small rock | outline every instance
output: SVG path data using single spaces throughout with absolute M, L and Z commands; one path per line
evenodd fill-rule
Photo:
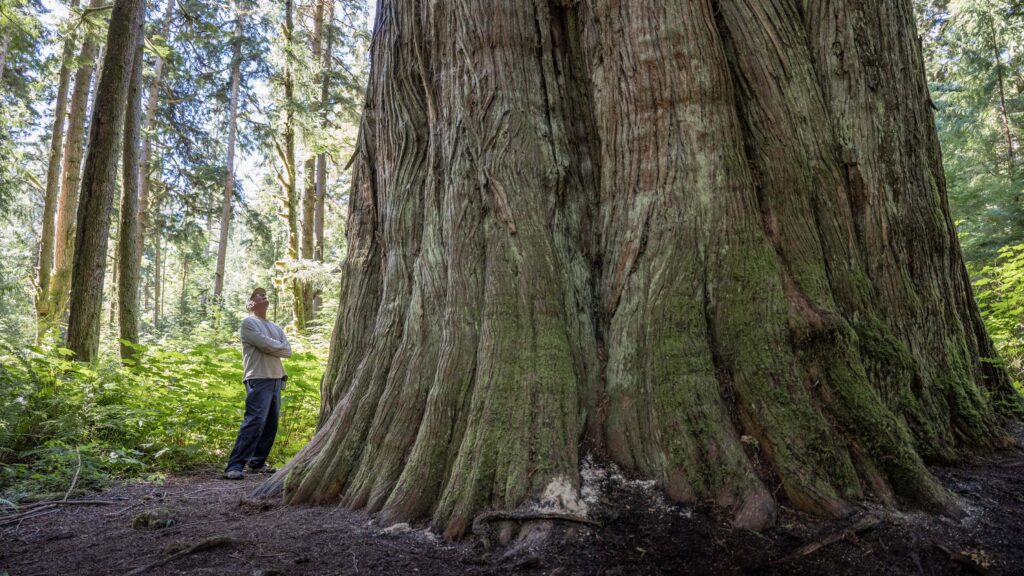
M 275 569 L 258 569 L 253 572 L 253 576 L 284 576 L 285 574 L 283 571 Z
M 166 528 L 174 525 L 176 521 L 174 517 L 173 511 L 166 508 L 155 508 L 140 513 L 134 517 L 131 524 L 133 529 L 155 529 Z

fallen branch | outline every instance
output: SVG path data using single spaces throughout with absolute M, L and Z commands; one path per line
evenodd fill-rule
M 0 520 L 0 526 L 5 526 L 16 523 L 20 523 L 22 521 L 44 515 L 50 514 L 57 511 L 55 507 L 35 510 Z
M 214 536 L 201 541 L 183 550 L 166 557 L 157 560 L 128 572 L 125 576 L 135 576 L 157 567 L 161 566 L 193 553 L 217 547 L 245 542 L 226 536 Z
M 849 528 L 832 534 L 822 539 L 804 546 L 799 549 L 795 552 L 780 559 L 773 561 L 772 564 L 776 564 L 788 562 L 794 559 L 810 555 L 823 548 L 834 543 L 844 540 L 854 535 L 870 530 L 880 523 L 881 519 L 872 515 L 866 515 Z
M 31 511 L 35 511 L 56 506 L 71 505 L 114 505 L 123 503 L 126 498 L 120 498 L 116 499 L 93 499 L 71 500 L 54 500 L 33 502 L 20 508 L 23 512 Z
M 74 489 L 77 484 L 80 474 L 82 466 L 82 462 L 81 458 L 80 449 L 76 447 L 77 461 L 77 467 L 72 481 L 62 500 L 67 501 L 70 495 Z

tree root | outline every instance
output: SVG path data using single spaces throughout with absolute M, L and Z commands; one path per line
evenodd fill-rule
M 126 576 L 136 576 L 154 568 L 161 566 L 188 555 L 197 552 L 217 547 L 245 542 L 245 541 L 221 535 L 211 537 L 201 541 L 183 550 L 166 557 L 156 560 L 146 565 L 137 568 L 127 573 Z
M 600 528 L 604 526 L 599 522 L 571 514 L 555 512 L 529 511 L 518 512 L 508 511 L 490 511 L 478 515 L 473 521 L 473 532 L 478 535 L 482 532 L 481 528 L 484 523 L 499 521 L 512 521 L 523 522 L 539 520 L 550 520 L 584 524 Z
M 811 543 L 802 547 L 796 551 L 778 560 L 772 561 L 772 564 L 780 564 L 812 554 L 825 547 L 832 544 L 846 539 L 852 536 L 872 529 L 878 525 L 882 521 L 879 517 L 871 515 L 866 515 L 853 525 L 845 530 L 835 532 L 820 540 Z

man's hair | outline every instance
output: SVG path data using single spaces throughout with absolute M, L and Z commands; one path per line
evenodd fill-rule
M 256 295 L 261 293 L 266 297 L 266 291 L 263 287 L 258 287 L 253 290 L 248 299 L 246 303 L 246 310 L 250 312 L 253 310 L 255 303 L 254 298 L 255 300 Z

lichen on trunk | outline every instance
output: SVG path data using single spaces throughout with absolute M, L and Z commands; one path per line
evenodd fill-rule
M 1003 372 L 983 359 L 995 356 L 972 298 L 945 199 L 941 160 L 909 3 L 775 0 L 488 2 L 476 0 L 405 4 L 380 0 L 372 48 L 372 68 L 354 168 L 342 302 L 323 385 L 322 421 L 309 445 L 258 491 L 298 502 L 342 502 L 380 512 L 386 521 L 428 519 L 449 538 L 460 537 L 479 513 L 535 504 L 554 492 L 573 514 L 581 450 L 602 453 L 633 473 L 654 479 L 677 502 L 713 501 L 732 510 L 736 526 L 760 528 L 773 522 L 778 496 L 800 511 L 841 516 L 863 497 L 955 514 L 958 502 L 926 471 L 926 460 L 949 460 L 1005 443 L 1004 424 L 1021 413 L 1021 401 Z

